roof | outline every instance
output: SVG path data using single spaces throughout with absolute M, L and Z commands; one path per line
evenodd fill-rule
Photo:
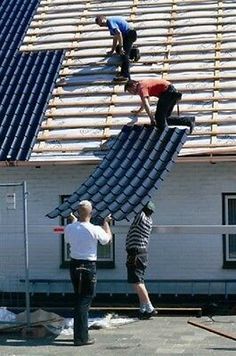
M 60 216 L 66 217 L 72 212 L 77 210 L 80 200 L 90 200 L 94 206 L 93 215 L 94 218 L 104 217 L 111 213 L 114 219 L 118 221 L 124 219 L 128 219 L 141 210 L 141 209 L 150 199 L 154 190 L 158 190 L 166 175 L 170 170 L 179 152 L 187 137 L 186 133 L 187 129 L 167 128 L 161 133 L 155 126 L 146 125 L 148 126 L 124 126 L 119 134 L 114 141 L 109 151 L 100 164 L 80 187 L 62 204 L 47 215 L 48 217 L 53 218 Z
M 63 56 L 63 51 L 51 51 L 24 53 L 19 52 L 19 47 L 27 27 L 38 3 L 38 0 L 3 0 L 0 5 L 0 94 L 0 161 L 10 160 L 11 161 L 29 159 L 48 101 L 52 91 Z
M 123 125 L 134 122 L 135 118 L 129 112 L 138 106 L 139 97 L 125 94 L 121 85 L 113 85 L 112 79 L 117 71 L 118 56 L 106 57 L 106 51 L 110 49 L 112 41 L 106 28 L 99 28 L 94 22 L 94 17 L 99 14 L 112 15 L 123 15 L 138 31 L 137 43 L 141 52 L 141 60 L 131 65 L 131 79 L 139 79 L 149 77 L 162 77 L 171 81 L 183 94 L 180 109 L 182 115 L 195 115 L 197 126 L 181 150 L 180 156 L 204 156 L 235 155 L 236 145 L 236 108 L 235 99 L 236 77 L 235 73 L 236 59 L 236 4 L 234 0 L 183 1 L 179 0 L 138 0 L 105 1 L 77 0 L 64 2 L 60 0 L 42 0 L 32 20 L 20 50 L 29 51 L 65 49 L 65 57 L 62 63 L 58 81 L 55 87 L 30 158 L 31 161 L 61 161 L 94 162 L 104 154 L 103 147 L 106 140 L 118 135 Z M 143 114 L 138 120 L 142 123 L 148 123 L 147 115 Z

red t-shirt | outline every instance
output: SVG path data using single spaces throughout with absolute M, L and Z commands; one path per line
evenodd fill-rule
M 164 79 L 160 79 L 150 78 L 151 79 L 140 80 L 139 83 L 138 89 L 138 93 L 140 96 L 141 97 L 147 97 L 152 96 L 159 97 L 162 93 L 166 91 L 168 87 L 171 83 L 168 81 Z

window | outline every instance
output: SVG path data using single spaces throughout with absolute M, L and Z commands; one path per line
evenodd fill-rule
M 226 234 L 228 235 L 223 235 L 223 247 L 224 259 L 224 263 L 223 267 L 226 268 L 236 268 L 236 234 Z M 223 196 L 223 224 L 228 225 L 236 225 L 236 193 L 224 193 Z
M 106 245 L 102 245 L 98 242 L 97 267 L 100 268 L 114 268 L 114 233 L 113 236 L 112 242 Z M 61 268 L 67 268 L 69 267 L 70 255 L 70 249 L 69 244 L 66 243 L 64 238 L 64 234 L 61 235 L 62 239 L 62 261 Z M 67 219 L 61 218 L 61 225 L 64 226 L 67 224 Z M 68 197 L 69 196 L 61 196 L 61 203 L 65 202 Z

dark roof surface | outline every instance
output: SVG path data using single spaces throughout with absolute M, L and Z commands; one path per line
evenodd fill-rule
M 63 51 L 32 53 L 28 54 L 19 52 L 19 47 L 27 27 L 38 4 L 38 0 L 3 0 L 0 4 L 0 112 L 0 160 L 24 160 L 28 159 L 33 145 L 50 95 L 63 57 Z
M 138 213 L 151 197 L 153 190 L 159 188 L 166 175 L 169 171 L 177 155 L 187 138 L 186 129 L 172 128 L 167 128 L 161 133 L 156 127 L 148 126 L 124 126 L 122 130 L 115 140 L 109 152 L 84 183 L 61 205 L 47 215 L 49 218 L 54 218 L 60 215 L 66 218 L 71 212 L 76 210 L 79 201 L 86 199 L 92 201 L 94 208 L 94 218 L 104 217 L 111 213 L 113 217 L 117 221 L 130 218 L 134 214 Z

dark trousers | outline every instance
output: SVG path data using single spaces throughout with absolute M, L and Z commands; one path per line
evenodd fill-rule
M 125 77 L 130 79 L 130 63 L 129 58 L 133 43 L 135 42 L 137 38 L 137 34 L 135 30 L 129 30 L 127 34 L 123 35 L 123 47 L 125 54 L 121 55 L 122 64 L 121 65 L 121 75 Z
M 74 290 L 74 328 L 74 340 L 85 342 L 88 341 L 88 313 L 95 293 L 96 281 L 96 262 L 89 261 L 85 260 L 78 260 L 72 259 L 70 265 L 70 275 Z
M 157 104 L 155 116 L 156 125 L 162 130 L 167 126 L 167 118 L 170 116 L 177 101 L 181 99 L 181 93 L 177 91 L 173 85 L 169 85 L 168 89 L 162 94 L 160 96 Z

